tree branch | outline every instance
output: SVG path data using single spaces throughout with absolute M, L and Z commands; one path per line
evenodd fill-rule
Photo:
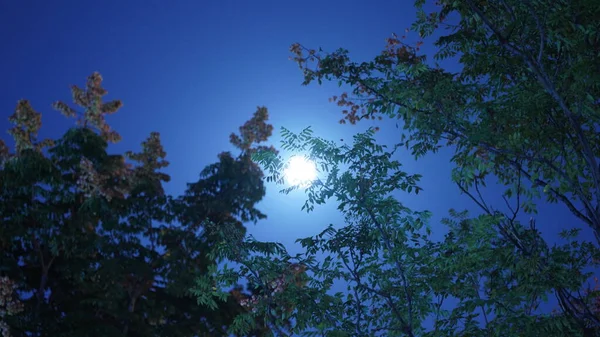
M 575 133 L 576 137 L 583 149 L 583 155 L 592 176 L 592 182 L 595 188 L 596 202 L 600 203 L 600 167 L 592 150 L 589 142 L 585 136 L 582 128 L 575 113 L 570 109 L 565 101 L 556 89 L 543 68 L 542 65 L 533 60 L 531 56 L 522 51 L 511 43 L 506 38 L 481 10 L 470 0 L 465 0 L 469 6 L 480 18 L 498 39 L 501 45 L 508 50 L 521 57 L 537 77 L 538 81 L 557 103 L 563 111 Z M 594 225 L 596 231 L 600 231 L 600 214 L 594 211 L 589 215 L 593 221 Z

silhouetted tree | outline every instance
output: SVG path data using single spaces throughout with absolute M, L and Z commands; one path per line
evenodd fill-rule
M 38 141 L 36 137 L 41 125 L 41 114 L 33 110 L 28 101 L 20 101 L 10 120 L 15 126 L 9 131 L 15 141 L 15 149 L 10 152 L 3 141 L 0 172 L 0 260 L 3 296 L 8 296 L 20 305 L 1 312 L 2 328 L 9 327 L 13 336 L 226 336 L 228 327 L 237 314 L 245 310 L 233 297 L 213 307 L 201 306 L 190 292 L 198 277 L 205 274 L 217 262 L 209 255 L 219 232 L 228 240 L 238 240 L 245 235 L 244 222 L 265 218 L 254 206 L 265 195 L 261 170 L 243 154 L 236 158 L 228 153 L 220 154 L 218 162 L 203 170 L 198 181 L 189 185 L 184 196 L 175 198 L 166 194 L 162 185 L 171 178 L 161 170 L 169 165 L 158 133 L 154 132 L 143 142 L 141 152 L 107 153 L 108 144 L 118 142 L 121 136 L 106 124 L 105 116 L 116 112 L 122 105 L 120 101 L 103 102 L 102 76 L 95 72 L 89 77 L 85 88 L 72 87 L 73 98 L 82 113 L 62 102 L 55 102 L 54 107 L 68 117 L 78 118 L 76 126 L 71 128 L 59 139 Z M 255 118 L 268 119 L 267 111 L 259 109 Z M 258 140 L 246 139 L 245 149 Z M 270 128 L 263 136 L 270 136 Z

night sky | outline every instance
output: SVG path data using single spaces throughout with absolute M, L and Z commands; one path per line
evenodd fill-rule
M 157 0 L 63 1 L 0 0 L 0 128 L 9 129 L 7 117 L 12 114 L 18 99 L 29 99 L 35 109 L 43 114 L 43 127 L 40 137 L 60 137 L 74 121 L 65 118 L 51 108 L 51 103 L 59 99 L 71 103 L 70 85 L 84 86 L 87 76 L 98 70 L 104 78 L 103 86 L 109 91 L 106 100 L 121 99 L 125 106 L 107 122 L 122 135 L 123 141 L 110 147 L 111 153 L 140 149 L 140 143 L 153 131 L 160 132 L 170 166 L 165 171 L 173 177 L 166 190 L 175 196 L 183 192 L 187 182 L 194 182 L 205 165 L 216 162 L 218 152 L 235 150 L 229 143 L 229 135 L 251 117 L 259 104 L 269 108 L 271 123 L 275 126 L 274 145 L 278 144 L 279 128 L 283 126 L 297 132 L 311 125 L 315 135 L 329 139 L 350 141 L 353 134 L 364 130 L 375 122 L 362 122 L 355 126 L 337 124 L 342 116 L 340 107 L 328 102 L 328 97 L 342 93 L 336 82 L 302 87 L 302 74 L 295 63 L 288 59 L 290 45 L 296 41 L 308 47 L 332 51 L 340 47 L 350 50 L 350 56 L 357 61 L 369 60 L 383 50 L 386 38 L 393 32 L 401 33 L 414 22 L 415 12 L 412 1 L 371 0 L 367 1 L 244 1 L 240 0 L 200 1 Z M 249 224 L 249 232 L 259 239 L 284 242 L 293 253 L 299 250 L 292 245 L 296 238 L 317 234 L 330 223 L 340 227 L 344 218 L 337 212 L 334 200 L 308 214 L 300 210 L 305 196 L 301 191 L 287 196 L 278 194 L 279 186 L 268 185 L 267 195 L 258 207 L 269 217 L 255 225 Z M 415 210 L 428 209 L 434 213 L 432 226 L 440 238 L 444 231 L 438 221 L 451 208 L 476 210 L 475 205 L 450 182 L 452 148 L 415 162 L 408 152 L 400 152 L 399 157 L 406 172 L 423 174 L 421 185 L 424 189 L 418 196 L 397 193 L 399 200 Z M 556 240 L 558 230 L 580 224 L 563 205 L 548 205 L 540 202 L 537 224 L 548 240 Z M 400 133 L 393 122 L 379 123 L 378 139 L 387 144 L 398 141 Z M 500 194 L 504 187 L 495 187 L 493 181 L 487 192 L 491 202 L 504 210 Z M 459 71 L 457 63 L 446 62 L 449 71 Z M 433 49 L 426 45 L 424 50 L 431 56 Z M 10 139 L 3 130 L 3 139 Z

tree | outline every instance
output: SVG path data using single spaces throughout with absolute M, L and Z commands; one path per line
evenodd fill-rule
M 442 241 L 431 239 L 430 212 L 414 212 L 389 195 L 392 191 L 419 192 L 419 176 L 402 172 L 400 163 L 392 158 L 398 146 L 390 151 L 375 142 L 373 129 L 355 137 L 354 145 L 338 147 L 334 142 L 311 136 L 310 128 L 296 135 L 286 130 L 282 132 L 286 140 L 282 146 L 293 151 L 307 152 L 327 177 L 307 189 L 308 199 L 304 207 L 308 211 L 332 198 L 336 199 L 340 210 L 346 217 L 346 223 L 337 230 L 332 225 L 316 236 L 298 240 L 307 251 L 293 258 L 307 266 L 313 277 L 299 293 L 289 292 L 287 299 L 301 298 L 302 310 L 293 314 L 298 325 L 292 331 L 309 335 L 307 327 L 320 335 L 325 331 L 330 335 L 409 336 L 487 335 L 492 334 L 561 336 L 576 335 L 581 331 L 571 316 L 553 316 L 538 310 L 550 293 L 562 289 L 576 295 L 583 283 L 591 275 L 584 270 L 599 253 L 594 245 L 573 240 L 567 244 L 550 247 L 542 239 L 533 222 L 526 226 L 515 220 L 507 224 L 519 235 L 517 240 L 529 249 L 524 253 L 502 229 L 505 213 L 483 214 L 470 219 L 467 212 L 451 210 L 450 215 L 443 223 L 449 231 Z M 271 179 L 281 182 L 281 157 L 268 154 L 258 154 L 255 159 L 272 169 L 268 171 Z M 329 294 L 330 286 L 337 279 L 348 283 L 348 293 Z M 579 304 L 590 303 L 598 293 L 592 291 L 587 297 L 571 298 Z M 315 317 L 314 312 L 321 312 L 325 317 Z M 259 265 L 262 269 L 269 270 L 269 265 Z
M 15 126 L 9 131 L 15 141 L 15 150 L 10 152 L 4 142 L 0 142 L 2 153 L 0 172 L 0 213 L 3 223 L 0 229 L 1 328 L 17 336 L 227 336 L 227 327 L 245 308 L 232 298 L 212 307 L 198 305 L 196 298 L 190 291 L 196 279 L 216 266 L 211 254 L 215 232 L 223 233 L 230 242 L 245 235 L 244 223 L 266 217 L 253 206 L 265 195 L 261 170 L 249 158 L 250 147 L 270 135 L 271 129 L 264 129 L 258 139 L 242 135 L 243 143 L 232 142 L 244 152 L 237 158 L 226 152 L 219 155 L 219 161 L 203 170 L 198 181 L 189 185 L 184 196 L 174 197 L 165 194 L 162 184 L 171 178 L 160 170 L 168 166 L 158 132 L 151 133 L 138 153 L 111 154 L 107 152 L 108 144 L 120 141 L 120 135 L 105 122 L 105 115 L 116 112 L 122 105 L 120 101 L 102 102 L 106 91 L 101 85 L 102 77 L 95 72 L 89 77 L 85 88 L 72 86 L 74 103 L 83 109 L 83 114 L 63 102 L 55 102 L 54 107 L 68 117 L 78 117 L 77 126 L 70 128 L 60 139 L 38 141 L 36 137 L 41 125 L 41 114 L 33 110 L 28 101 L 20 101 L 10 119 Z M 266 109 L 259 108 L 253 119 L 266 120 L 268 116 Z
M 298 43 L 292 46 L 297 61 L 304 71 L 306 85 L 314 80 L 336 78 L 354 87 L 353 93 L 362 101 L 350 99 L 347 94 L 337 99 L 339 105 L 351 107 L 343 121 L 354 122 L 383 115 L 401 119 L 410 136 L 408 142 L 417 156 L 439 147 L 441 139 L 446 139 L 458 149 L 454 161 L 462 167 L 468 186 L 492 172 L 507 184 L 513 184 L 518 172 L 544 192 L 548 201 L 561 201 L 580 219 L 595 231 L 600 230 L 598 219 L 600 185 L 598 164 L 597 131 L 599 100 L 598 74 L 587 71 L 598 67 L 599 42 L 596 18 L 600 10 L 593 1 L 560 2 L 540 1 L 439 1 L 440 10 L 427 15 L 421 7 L 418 21 L 412 26 L 423 37 L 430 36 L 441 24 L 451 30 L 451 34 L 439 37 L 435 44 L 439 49 L 434 58 L 441 59 L 458 56 L 463 69 L 459 74 L 449 73 L 438 67 L 427 66 L 424 55 L 418 55 L 418 49 L 405 44 L 395 35 L 388 40 L 387 49 L 373 61 L 359 64 L 350 61 L 344 49 L 325 56 L 310 50 L 306 56 Z M 454 25 L 445 23 L 446 17 L 455 13 L 460 14 L 460 21 Z M 310 69 L 307 60 L 319 62 L 316 69 Z M 422 7 L 424 1 L 416 1 Z
M 445 336 L 449 335 L 574 336 L 599 334 L 598 291 L 580 292 L 600 261 L 600 179 L 598 126 L 600 89 L 597 69 L 600 65 L 599 6 L 593 1 L 439 1 L 434 12 L 426 14 L 423 1 L 417 1 L 418 19 L 412 28 L 423 39 L 438 32 L 436 60 L 458 57 L 463 70 L 454 74 L 430 63 L 419 53 L 422 40 L 411 46 L 394 34 L 381 54 L 369 62 L 352 62 L 344 48 L 329 54 L 295 44 L 290 48 L 305 77 L 304 84 L 331 79 L 350 86 L 353 91 L 331 99 L 346 109 L 341 123 L 387 117 L 400 120 L 403 130 L 398 146 L 409 148 L 417 159 L 446 145 L 455 148 L 453 182 L 481 208 L 481 214 L 471 218 L 466 212 L 452 210 L 444 223 L 450 231 L 442 242 L 429 239 L 425 213 L 410 211 L 388 195 L 392 190 L 419 191 L 416 177 L 400 170 L 399 163 L 391 160 L 393 152 L 378 146 L 372 137 L 375 129 L 356 137 L 353 147 L 338 147 L 333 143 L 310 135 L 309 129 L 295 135 L 284 129 L 284 148 L 307 153 L 320 164 L 327 178 L 308 189 L 307 211 L 335 196 L 348 223 L 340 229 L 329 228 L 315 237 L 302 239 L 307 254 L 295 257 L 314 277 L 302 291 L 287 293 L 288 298 L 304 305 L 292 314 L 297 324 L 287 332 L 327 331 L 327 335 Z M 594 243 L 577 237 L 578 229 L 566 230 L 561 234 L 570 243 L 550 245 L 542 239 L 535 223 L 536 200 L 565 205 L 581 223 L 588 225 L 597 235 Z M 481 190 L 492 177 L 508 187 L 503 195 L 507 205 L 491 205 L 482 197 Z M 254 157 L 271 174 L 266 179 L 279 181 L 283 159 L 267 152 Z M 255 259 L 235 275 L 260 281 L 255 268 L 267 274 L 276 267 Z M 538 310 L 547 296 L 555 293 L 561 307 L 557 314 L 548 314 Z M 349 284 L 348 294 L 327 294 L 331 282 L 340 278 Z M 274 316 L 263 306 L 258 305 L 256 318 Z M 323 262 L 315 262 L 317 254 L 330 254 Z M 268 249 L 251 242 L 261 253 L 270 254 Z M 458 13 L 457 23 L 448 23 L 446 19 Z M 434 322 L 425 326 L 426 317 Z M 282 250 L 276 252 L 290 260 Z

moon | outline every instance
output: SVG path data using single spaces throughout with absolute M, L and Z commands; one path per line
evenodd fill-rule
M 310 186 L 313 181 L 317 178 L 317 173 L 316 166 L 314 162 L 308 159 L 303 156 L 294 156 L 289 159 L 287 167 L 284 172 L 285 179 L 286 179 L 289 185 L 302 187 L 306 187 Z

